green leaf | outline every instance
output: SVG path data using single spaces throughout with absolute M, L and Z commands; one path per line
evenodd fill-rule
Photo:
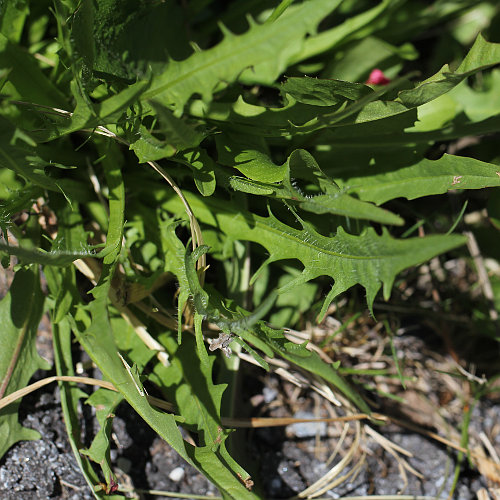
M 235 239 L 260 243 L 267 251 L 269 256 L 264 265 L 284 259 L 297 259 L 305 266 L 301 275 L 286 285 L 282 291 L 292 289 L 297 284 L 305 282 L 320 276 L 328 276 L 334 279 L 334 285 L 325 299 L 320 315 L 324 315 L 328 306 L 336 296 L 358 283 L 366 289 L 368 307 L 372 306 L 375 297 L 383 283 L 385 300 L 389 298 L 392 285 L 397 274 L 405 268 L 420 264 L 433 257 L 463 244 L 465 240 L 462 236 L 433 236 L 400 240 L 392 239 L 385 228 L 380 236 L 371 228 L 366 229 L 358 236 L 347 234 L 341 226 L 334 237 L 329 238 L 320 234 L 307 222 L 300 220 L 302 230 L 294 229 L 279 221 L 270 213 L 268 217 L 262 217 L 239 210 L 237 211 L 217 201 L 207 200 L 203 201 L 193 195 L 184 193 L 198 219 L 204 223 L 218 227 L 221 231 Z M 172 197 L 162 205 L 168 210 L 178 214 L 183 212 L 182 204 Z
M 344 48 L 342 52 L 342 57 L 335 58 L 322 73 L 322 78 L 336 78 L 342 80 L 346 80 L 350 82 L 363 81 L 374 68 L 379 68 L 384 69 L 386 64 L 395 58 L 400 59 L 413 60 L 417 59 L 418 55 L 417 51 L 410 43 L 406 43 L 399 47 L 395 47 L 383 39 L 373 36 L 368 36 Z
M 253 356 L 264 368 L 268 370 L 268 364 L 249 347 L 243 339 L 249 342 L 269 356 L 274 352 L 304 369 L 322 377 L 329 382 L 355 403 L 359 409 L 369 413 L 369 408 L 359 395 L 354 391 L 336 371 L 338 367 L 329 366 L 323 362 L 318 355 L 306 349 L 304 345 L 296 345 L 285 338 L 282 330 L 276 330 L 269 327 L 261 320 L 274 304 L 276 297 L 276 292 L 271 293 L 254 312 L 240 316 L 222 305 L 216 307 L 213 300 L 201 286 L 198 279 L 195 266 L 197 255 L 186 250 L 185 264 L 190 290 L 199 319 L 202 315 L 219 326 L 224 333 L 236 336 L 235 340 Z M 200 329 L 197 339 L 198 347 L 202 346 L 205 361 L 200 363 L 208 366 L 208 359 L 202 342 Z M 198 248 L 202 253 L 207 249 Z M 220 313 L 224 310 L 224 314 Z M 189 351 L 193 351 L 192 347 Z
M 194 93 L 200 94 L 205 102 L 211 101 L 214 91 L 220 83 L 228 84 L 238 80 L 247 83 L 271 84 L 300 53 L 306 36 L 313 33 L 320 21 L 340 4 L 340 0 L 311 0 L 284 14 L 274 22 L 258 25 L 252 22 L 249 30 L 241 35 L 234 35 L 224 28 L 224 40 L 207 51 L 196 52 L 188 58 L 182 61 L 171 60 L 164 72 L 154 77 L 151 88 L 142 98 L 149 99 L 154 98 L 167 106 L 173 106 L 180 113 L 188 100 Z
M 426 103 L 449 91 L 469 76 L 479 71 L 500 63 L 500 44 L 487 42 L 480 33 L 473 46 L 456 71 L 452 72 L 448 65 L 443 66 L 439 72 L 417 85 L 414 89 L 399 92 L 398 99 L 407 107 L 416 107 Z
M 450 190 L 477 189 L 489 187 L 500 186 L 500 168 L 496 165 L 482 162 L 473 158 L 455 156 L 446 154 L 437 160 L 423 159 L 412 165 L 393 171 L 372 175 L 352 177 L 345 181 L 345 186 L 348 191 L 357 194 L 362 200 L 374 202 L 378 205 L 395 198 L 402 197 L 409 199 L 415 199 L 420 197 L 444 193 Z
M 296 101 L 316 106 L 332 106 L 346 100 L 357 100 L 373 92 L 371 88 L 363 84 L 330 79 L 330 80 L 305 77 L 303 78 L 293 77 L 286 80 L 281 86 L 282 91 L 292 96 Z
M 46 277 L 49 290 L 54 299 L 54 307 L 51 312 L 52 326 L 52 336 L 54 351 L 54 356 L 57 375 L 71 376 L 75 375 L 72 356 L 72 344 L 73 340 L 68 313 L 72 305 L 77 302 L 79 295 L 76 285 L 76 280 L 74 268 L 66 268 L 62 271 L 48 266 L 43 269 Z M 90 460 L 80 453 L 82 446 L 79 407 L 81 398 L 87 398 L 87 394 L 73 383 L 67 382 L 59 382 L 62 411 L 70 445 L 76 460 L 88 484 L 93 490 L 96 497 L 105 499 L 106 497 L 102 491 L 96 492 L 95 487 L 99 486 L 100 480 L 89 461 Z
M 118 159 L 111 156 L 107 156 L 103 161 L 104 172 L 109 191 L 109 222 L 105 248 L 100 254 L 104 256 L 103 265 L 111 265 L 115 264 L 120 254 L 122 245 L 124 221 L 125 199 L 125 187 Z
M 181 343 L 182 331 L 183 312 L 189 297 L 190 290 L 185 265 L 185 250 L 184 246 L 177 236 L 175 230 L 180 222 L 172 219 L 158 221 L 161 234 L 161 241 L 163 253 L 165 257 L 165 264 L 164 271 L 173 273 L 177 278 L 179 286 L 179 293 L 177 301 L 178 342 Z
M 368 406 L 361 397 L 342 377 L 337 371 L 339 366 L 329 365 L 322 360 L 317 353 L 307 350 L 304 344 L 296 344 L 289 341 L 284 337 L 282 331 L 275 330 L 261 323 L 258 328 L 258 332 L 260 336 L 266 339 L 266 343 L 278 354 L 285 359 L 295 364 L 301 368 L 322 378 L 339 390 L 355 404 L 359 410 L 369 414 L 370 410 Z
M 13 282 L 8 293 L 0 302 L 0 343 L 2 347 L 2 354 L 0 358 L 0 398 L 25 387 L 34 373 L 39 369 L 49 369 L 50 365 L 38 355 L 35 344 L 38 326 L 43 310 L 44 297 L 40 288 L 38 272 L 36 267 L 33 269 L 17 271 Z M 18 410 L 20 402 L 18 401 L 0 411 L 0 458 L 16 442 L 22 440 L 30 440 L 39 438 L 39 432 L 20 426 L 18 419 Z
M 215 356 L 210 356 L 205 352 L 200 355 L 199 349 L 203 347 L 190 336 L 186 336 L 172 358 L 172 364 L 166 368 L 158 364 L 155 369 L 155 373 L 158 378 L 158 383 L 165 387 L 166 393 L 169 399 L 176 404 L 180 414 L 185 420 L 183 424 L 199 434 L 200 445 L 209 447 L 216 451 L 219 444 L 225 440 L 227 436 L 222 429 L 220 419 L 220 409 L 222 395 L 225 389 L 225 385 L 214 385 L 212 381 L 213 377 L 212 373 Z
M 29 13 L 29 2 L 26 0 L 18 0 L 13 2 L 5 1 L 1 2 L 0 17 L 0 33 L 6 36 L 11 42 L 19 42 L 20 40 L 26 18 Z
M 107 485 L 111 485 L 113 481 L 116 482 L 116 477 L 112 471 L 111 467 L 110 450 L 110 441 L 112 429 L 112 423 L 114 416 L 114 412 L 117 407 L 123 400 L 123 395 L 119 393 L 105 389 L 100 388 L 87 399 L 86 403 L 95 407 L 96 415 L 100 428 L 92 442 L 90 448 L 80 450 L 81 453 L 87 456 L 93 461 L 100 465 L 103 472 Z
M 109 79 L 110 76 L 132 80 L 152 69 L 154 73 L 159 73 L 167 63 L 169 55 L 177 60 L 186 58 L 191 52 L 186 33 L 185 8 L 171 2 L 138 4 L 135 0 L 101 0 L 97 2 L 84 2 L 76 9 L 72 32 L 80 35 L 73 40 L 76 52 L 82 55 L 90 71 L 98 72 L 99 76 Z M 85 15 L 81 15 L 84 7 L 87 11 Z
M 54 126 L 38 133 L 38 141 L 43 142 L 50 141 L 65 135 L 84 129 L 93 129 L 99 126 L 109 125 L 118 123 L 123 117 L 129 107 L 136 103 L 139 96 L 149 87 L 150 80 L 140 80 L 135 83 L 128 86 L 116 94 L 112 95 L 98 103 L 94 104 L 88 99 L 88 96 L 82 94 L 82 90 L 73 80 L 72 87 L 77 103 L 74 112 L 70 115 L 59 117 L 58 122 L 54 122 Z
M 219 163 L 236 168 L 247 177 L 255 181 L 269 183 L 283 180 L 286 169 L 286 165 L 276 165 L 265 151 L 266 147 L 264 140 L 260 137 L 240 137 L 234 138 L 230 135 L 220 134 L 216 137 L 216 141 L 218 152 L 218 159 Z
M 30 209 L 37 198 L 41 196 L 43 192 L 41 189 L 33 187 L 19 189 L 16 181 L 12 180 L 9 183 L 8 174 L 13 172 L 7 169 L 0 172 L 0 174 L 4 174 L 3 179 L 5 179 L 5 185 L 8 195 L 6 198 L 5 202 L 0 202 L 0 224 L 6 225 L 11 223 L 12 217 L 17 213 L 23 210 Z M 2 177 L 0 177 L 0 182 L 2 181 Z
M 11 97 L 39 104 L 61 108 L 65 108 L 67 101 L 65 97 L 49 79 L 45 75 L 40 68 L 35 58 L 25 50 L 10 41 L 7 37 L 0 33 L 0 67 L 5 68 L 11 68 L 8 78 L 8 83 L 3 90 Z
M 60 382 L 59 387 L 61 399 L 61 406 L 63 411 L 64 421 L 67 431 L 69 441 L 76 460 L 87 482 L 94 492 L 95 497 L 104 499 L 109 498 L 101 491 L 95 491 L 101 480 L 94 470 L 88 458 L 79 452 L 82 447 L 81 438 L 82 433 L 80 423 L 79 407 L 81 398 L 86 398 L 87 394 L 80 389 L 74 384 L 66 382 Z M 54 352 L 57 375 L 75 376 L 71 354 L 72 340 L 71 330 L 68 319 L 64 319 L 57 324 L 52 325 Z
M 353 218 L 370 220 L 382 223 L 401 225 L 404 221 L 399 216 L 353 197 L 347 194 L 347 190 L 343 190 L 331 179 L 326 176 L 310 153 L 305 150 L 300 149 L 292 152 L 285 164 L 284 178 L 279 179 L 282 169 L 275 168 L 271 179 L 283 181 L 273 184 L 262 180 L 270 177 L 268 166 L 270 163 L 275 167 L 268 156 L 260 153 L 259 158 L 264 161 L 258 161 L 256 157 L 249 161 L 251 168 L 246 163 L 244 168 L 236 167 L 245 172 L 252 179 L 245 179 L 238 177 L 231 177 L 228 182 L 233 189 L 251 194 L 290 200 L 297 203 L 303 209 L 312 213 L 321 214 L 329 213 Z M 303 180 L 307 182 L 306 186 L 310 191 L 303 191 L 298 185 L 298 180 Z M 224 155 L 220 155 L 222 162 L 228 162 Z
M 259 136 L 277 137 L 290 134 L 295 128 L 291 124 L 302 125 L 331 109 L 303 104 L 295 101 L 291 96 L 287 96 L 287 103 L 282 107 L 268 107 L 248 103 L 240 95 L 235 102 L 212 102 L 208 105 L 199 100 L 193 100 L 189 107 L 190 114 L 197 117 L 202 117 L 217 124 L 223 130 L 234 133 L 236 131 Z
M 139 130 L 134 133 L 134 140 L 131 142 L 130 149 L 134 151 L 140 163 L 151 161 L 156 161 L 164 158 L 168 158 L 172 156 L 176 153 L 176 149 L 170 142 L 159 139 L 152 134 L 142 125 L 140 125 Z
M 209 479 L 213 479 L 221 490 L 225 490 L 236 498 L 255 498 L 224 465 L 209 445 L 208 449 L 212 450 L 209 462 L 205 454 L 199 455 L 199 451 L 183 440 L 182 435 L 177 426 L 175 417 L 157 410 L 150 405 L 131 369 L 127 369 L 120 356 L 116 340 L 120 333 L 113 332 L 113 324 L 109 321 L 108 298 L 112 276 L 120 253 L 124 219 L 124 194 L 123 182 L 119 166 L 115 161 L 104 165 L 106 178 L 110 194 L 109 199 L 110 212 L 108 233 L 106 240 L 108 249 L 99 283 L 93 290 L 94 299 L 88 306 L 80 308 L 79 314 L 88 316 L 85 321 L 73 321 L 73 327 L 79 341 L 102 372 L 105 379 L 111 381 L 139 415 L 189 463 L 205 473 Z
M 44 252 L 40 250 L 24 248 L 23 247 L 10 245 L 0 242 L 0 253 L 17 256 L 22 262 L 29 263 L 34 263 L 44 265 L 60 266 L 64 267 L 72 263 L 73 261 L 87 257 L 95 257 L 96 253 L 90 250 L 74 251 L 60 251 Z
M 210 447 L 194 447 L 182 439 L 182 435 L 177 426 L 175 417 L 157 410 L 150 405 L 145 396 L 138 391 L 137 384 L 125 367 L 119 357 L 107 311 L 107 297 L 110 279 L 109 274 L 93 292 L 96 299 L 87 308 L 93 320 L 86 330 L 76 332 L 79 341 L 103 373 L 104 378 L 112 382 L 135 410 L 161 437 L 189 463 L 200 470 L 222 490 L 236 498 L 249 499 L 256 498 L 252 493 L 248 492 L 235 476 L 229 471 Z
M 16 173 L 21 179 L 25 179 L 36 186 L 46 190 L 64 194 L 74 200 L 89 201 L 89 190 L 78 181 L 68 178 L 54 178 L 48 175 L 44 168 L 54 165 L 49 157 L 55 154 L 53 150 L 43 152 L 31 135 L 18 128 L 8 120 L 0 115 L 0 167 Z M 49 160 L 43 159 L 47 152 Z
M 376 6 L 356 16 L 352 16 L 342 23 L 330 29 L 326 30 L 314 37 L 307 39 L 301 52 L 297 54 L 294 63 L 317 55 L 347 41 L 354 39 L 361 38 L 370 34 L 378 28 L 377 19 L 384 23 L 388 20 L 388 16 L 384 15 L 384 12 L 399 2 L 392 0 L 384 0 Z
M 151 134 L 142 124 L 138 131 L 131 134 L 131 142 L 130 149 L 134 150 L 141 162 L 158 160 L 173 156 L 175 152 L 197 147 L 205 137 L 205 133 L 197 129 L 196 124 L 189 123 L 185 118 L 179 118 L 175 116 L 171 110 L 156 102 L 152 102 L 151 105 L 161 126 L 155 130 L 155 135 Z
M 196 186 L 201 194 L 204 196 L 210 196 L 214 194 L 216 186 L 216 180 L 215 171 L 219 170 L 216 164 L 204 149 L 200 148 L 198 149 L 188 149 L 182 152 L 180 157 L 174 158 L 174 161 L 187 164 L 191 168 Z
M 379 208 L 348 195 L 345 190 L 341 190 L 337 184 L 325 175 L 311 154 L 304 150 L 296 150 L 289 157 L 287 163 L 287 177 L 284 184 L 290 198 L 299 201 L 299 206 L 304 210 L 318 214 L 330 213 L 360 219 L 370 220 L 381 223 L 401 225 L 405 222 L 398 216 L 386 210 Z M 317 192 L 307 196 L 294 187 L 295 178 L 304 179 L 310 182 L 317 188 Z

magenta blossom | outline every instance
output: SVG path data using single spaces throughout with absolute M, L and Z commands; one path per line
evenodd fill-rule
M 379 69 L 373 69 L 370 74 L 366 82 L 366 84 L 371 85 L 384 85 L 389 84 L 391 80 L 385 76 L 383 72 Z

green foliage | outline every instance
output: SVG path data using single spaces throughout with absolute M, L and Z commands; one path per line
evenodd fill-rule
M 2 382 L 0 388 L 0 393 L 2 397 L 26 386 L 34 373 L 38 369 L 49 369 L 50 365 L 38 355 L 35 344 L 37 328 L 42 315 L 44 299 L 40 287 L 38 271 L 32 269 L 25 269 L 17 272 L 8 294 L 0 301 L 0 322 L 1 326 L 0 341 L 3 347 L 0 362 L 0 378 Z M 18 422 L 17 409 L 20 402 L 16 402 L 10 407 L 0 410 L 0 454 L 4 454 L 15 442 L 22 440 L 36 439 L 40 436 L 36 431 L 22 427 Z
M 326 364 L 318 354 L 288 340 L 283 329 L 324 316 L 341 294 L 363 293 L 371 313 L 379 290 L 387 301 L 398 274 L 444 253 L 459 253 L 466 239 L 459 234 L 443 234 L 454 224 L 452 195 L 468 199 L 478 189 L 493 224 L 498 226 L 499 155 L 484 148 L 466 154 L 438 154 L 438 146 L 464 137 L 499 132 L 499 78 L 500 44 L 488 42 L 488 31 L 473 37 L 449 31 L 456 43 L 455 51 L 438 52 L 428 61 L 420 57 L 418 40 L 434 27 L 460 16 L 476 2 L 433 2 L 429 7 L 403 0 L 384 0 L 376 4 L 333 0 L 232 2 L 220 9 L 215 2 L 136 2 L 132 0 L 56 0 L 52 11 L 24 1 L 0 1 L 0 253 L 3 265 L 17 257 L 16 278 L 0 306 L 2 395 L 24 387 L 38 368 L 46 368 L 33 347 L 44 301 L 39 284 L 39 268 L 46 277 L 57 375 L 75 375 L 70 345 L 76 339 L 118 393 L 99 388 L 86 402 L 95 406 L 101 429 L 86 451 L 80 441 L 78 403 L 87 396 L 74 385 L 61 384 L 61 401 L 71 444 L 86 478 L 98 498 L 123 498 L 112 494 L 114 477 L 108 450 L 113 411 L 119 403 L 128 404 L 185 459 L 207 476 L 227 498 L 260 498 L 260 491 L 250 491 L 249 473 L 229 455 L 230 430 L 223 427 L 225 398 L 235 393 L 216 380 L 230 380 L 218 356 L 242 348 L 266 371 L 275 356 L 331 386 L 360 411 L 371 412 L 366 400 L 340 372 L 339 363 Z M 16 403 L 0 412 L 0 456 L 17 440 L 37 437 L 18 423 Z M 145 390 L 153 385 L 175 408 L 169 414 L 153 406 Z M 420 220 L 427 203 L 432 208 L 423 237 L 403 238 Z M 379 86 L 365 83 L 373 69 L 380 67 L 391 81 Z M 78 288 L 77 268 L 93 285 L 88 297 Z M 180 426 L 190 430 L 198 446 L 184 441 Z M 222 354 L 215 339 L 207 350 L 208 338 L 221 334 Z

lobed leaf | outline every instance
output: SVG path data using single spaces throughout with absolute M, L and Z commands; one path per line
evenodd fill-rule
M 224 40 L 211 49 L 195 53 L 183 61 L 171 60 L 164 72 L 154 77 L 150 89 L 143 95 L 143 99 L 154 99 L 167 106 L 173 106 L 179 114 L 191 96 L 196 93 L 200 94 L 205 102 L 211 101 L 214 92 L 219 84 L 229 84 L 236 81 L 248 83 L 258 83 L 270 85 L 300 53 L 306 36 L 313 33 L 320 21 L 340 4 L 340 0 L 310 0 L 278 18 L 275 22 L 258 25 L 252 22 L 247 32 L 241 35 L 235 35 L 224 29 Z
M 264 265 L 284 259 L 297 259 L 305 266 L 301 275 L 287 284 L 282 290 L 291 290 L 296 284 L 308 281 L 320 276 L 330 276 L 334 281 L 332 288 L 325 299 L 320 315 L 324 315 L 328 306 L 335 297 L 356 284 L 360 284 L 366 289 L 368 305 L 371 309 L 376 294 L 383 285 L 385 299 L 389 298 L 392 285 L 397 274 L 405 268 L 420 264 L 433 257 L 463 244 L 465 239 L 459 235 L 443 236 L 439 235 L 401 240 L 393 239 L 386 230 L 380 236 L 371 228 L 367 228 L 358 236 L 347 234 L 341 226 L 334 237 L 326 237 L 320 234 L 307 222 L 299 220 L 303 228 L 299 230 L 282 223 L 271 212 L 268 217 L 263 217 L 230 207 L 218 201 L 202 200 L 189 193 L 184 193 L 198 219 L 207 224 L 218 227 L 221 231 L 235 239 L 260 243 L 267 251 L 269 256 Z M 182 206 L 177 199 L 171 197 L 162 205 L 168 210 L 179 215 L 182 214 Z

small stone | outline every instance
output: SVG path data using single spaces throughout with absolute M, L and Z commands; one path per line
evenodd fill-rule
M 274 389 L 268 387 L 264 387 L 262 393 L 265 403 L 269 403 L 273 401 L 277 397 L 278 393 L 278 391 Z
M 184 468 L 180 467 L 175 467 L 170 473 L 168 477 L 174 482 L 180 482 L 183 478 L 185 474 Z
M 320 421 L 318 422 L 313 422 L 295 423 L 288 426 L 288 430 L 294 435 L 299 438 L 308 438 L 315 437 L 318 433 L 320 437 L 326 436 L 327 431 L 327 426 L 326 422 Z M 294 418 L 305 419 L 313 419 L 317 418 L 313 413 L 305 411 L 299 411 L 295 413 Z

